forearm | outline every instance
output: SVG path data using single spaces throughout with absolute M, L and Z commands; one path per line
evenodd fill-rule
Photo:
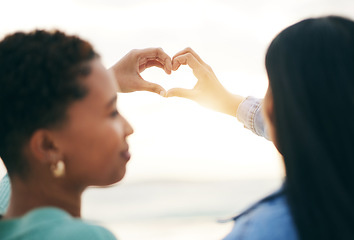
M 245 97 L 241 97 L 243 96 L 233 94 L 226 91 L 225 92 L 224 94 L 223 94 L 221 103 L 219 109 L 215 109 L 218 111 L 232 116 L 236 117 L 237 109 L 238 109 L 240 104 L 244 101 Z
M 264 122 L 262 111 L 262 106 L 263 100 L 252 97 L 248 97 L 241 102 L 238 107 L 236 115 L 238 120 L 245 125 L 243 126 L 256 134 L 270 140 L 268 135 L 267 132 L 266 126 Z
M 260 99 L 252 97 L 248 97 L 246 98 L 239 95 L 232 94 L 222 87 L 217 91 L 212 94 L 214 95 L 209 95 L 209 102 L 201 105 L 204 105 L 217 111 L 236 117 L 240 122 L 244 124 L 244 127 L 250 130 L 257 135 L 261 136 L 269 140 L 270 140 L 267 132 L 263 117 L 262 109 L 263 99 Z

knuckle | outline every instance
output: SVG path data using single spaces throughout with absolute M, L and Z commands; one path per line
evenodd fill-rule
M 195 70 L 195 75 L 200 77 L 201 78 L 207 78 L 209 76 L 207 71 L 204 70 L 206 69 L 199 69 Z
M 162 48 L 160 46 L 159 48 L 155 48 L 155 56 L 157 57 L 162 53 L 164 52 Z
M 193 57 L 192 53 L 188 52 L 187 54 L 186 52 L 186 57 L 189 59 L 193 58 Z
M 133 57 L 134 56 L 138 55 L 138 51 L 140 50 L 137 49 L 134 49 L 130 50 L 129 55 L 130 53 Z

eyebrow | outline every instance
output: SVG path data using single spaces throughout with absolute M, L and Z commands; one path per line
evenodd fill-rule
M 112 105 L 116 103 L 117 99 L 117 93 L 106 105 L 107 108 L 111 107 Z

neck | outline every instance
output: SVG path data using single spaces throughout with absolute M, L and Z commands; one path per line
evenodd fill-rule
M 57 207 L 64 210 L 74 217 L 81 217 L 81 197 L 83 190 L 73 189 L 72 186 L 68 185 L 62 180 L 55 179 L 52 181 L 36 181 L 36 179 L 22 179 L 19 177 L 15 176 L 11 178 L 11 190 L 12 188 L 10 203 L 7 212 L 4 216 L 4 218 L 14 218 L 22 216 L 31 210 L 41 207 Z

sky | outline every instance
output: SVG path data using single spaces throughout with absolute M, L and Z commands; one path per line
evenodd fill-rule
M 192 47 L 213 69 L 222 84 L 231 92 L 244 96 L 263 97 L 267 87 L 267 78 L 264 66 L 264 58 L 267 47 L 276 34 L 286 27 L 304 18 L 334 14 L 354 18 L 354 0 L 246 0 L 182 0 L 178 1 L 170 0 L 63 0 L 59 1 L 37 0 L 13 0 L 2 2 L 0 10 L 0 38 L 17 30 L 28 31 L 38 28 L 51 29 L 56 28 L 71 34 L 75 34 L 90 41 L 101 55 L 104 66 L 110 67 L 131 49 L 153 47 L 161 47 L 171 56 L 186 47 Z M 183 179 L 216 180 L 267 178 L 281 178 L 283 174 L 281 159 L 272 143 L 251 133 L 242 126 L 235 118 L 208 110 L 188 100 L 177 98 L 166 99 L 152 93 L 140 92 L 119 95 L 118 105 L 121 111 L 134 127 L 135 132 L 129 139 L 132 158 L 128 165 L 127 175 L 124 181 L 138 181 L 146 179 Z M 164 88 L 181 87 L 192 88 L 196 82 L 191 70 L 184 66 L 170 76 L 159 69 L 148 69 L 141 75 L 147 80 L 161 84 Z M 0 175 L 6 172 L 2 166 Z

